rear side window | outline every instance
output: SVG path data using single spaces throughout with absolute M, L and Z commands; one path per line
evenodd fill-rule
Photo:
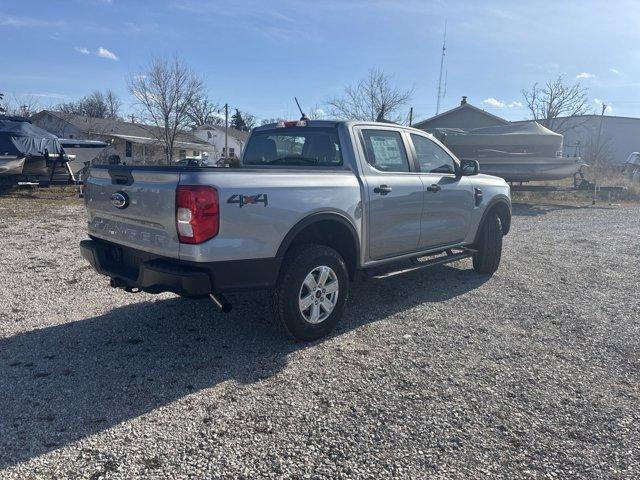
M 431 173 L 455 173 L 455 162 L 451 156 L 436 143 L 425 137 L 411 133 L 411 138 L 416 152 L 416 156 L 422 172 Z
M 276 128 L 268 130 L 256 131 L 252 134 L 245 151 L 243 159 L 243 165 L 316 166 L 339 166 L 343 164 L 337 130 L 332 128 L 296 127 L 294 128 Z
M 400 132 L 396 131 L 379 130 L 364 130 L 362 131 L 368 163 L 378 170 L 388 172 L 410 172 L 408 159 Z

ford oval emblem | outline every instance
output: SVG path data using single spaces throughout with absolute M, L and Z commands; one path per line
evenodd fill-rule
M 129 203 L 129 199 L 128 195 L 124 192 L 119 191 L 112 194 L 110 198 L 112 203 L 115 207 L 119 209 L 123 209 L 127 207 Z

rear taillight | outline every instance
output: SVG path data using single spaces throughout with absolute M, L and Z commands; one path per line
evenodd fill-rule
M 180 243 L 187 243 L 194 244 L 201 243 L 216 236 L 219 229 L 219 208 L 218 193 L 215 188 L 207 186 L 198 186 L 180 185 L 176 191 L 176 222 L 178 235 Z

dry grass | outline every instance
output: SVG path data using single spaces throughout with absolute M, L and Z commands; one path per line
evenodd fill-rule
M 33 187 L 29 187 L 13 189 L 5 192 L 0 195 L 0 200 L 9 199 L 21 199 L 38 201 L 38 200 L 54 202 L 57 204 L 82 204 L 82 199 L 78 198 L 77 188 L 72 185 L 67 186 L 43 188 Z
M 37 215 L 43 215 L 52 221 L 52 228 L 57 228 L 54 220 L 69 213 L 66 207 L 71 206 L 82 206 L 83 200 L 79 198 L 75 189 L 72 185 L 65 187 L 16 189 L 3 192 L 0 196 L 0 218 L 6 219 L 11 218 L 27 218 Z
M 618 186 L 626 188 L 621 192 L 611 192 L 611 202 L 640 202 L 640 183 L 635 183 L 631 181 L 618 170 L 607 169 L 599 171 L 595 174 L 591 171 L 587 176 L 587 180 L 593 182 L 597 180 L 597 183 L 602 186 Z M 593 190 L 583 190 L 585 191 L 549 192 L 520 192 L 516 191 L 512 192 L 513 200 L 525 202 L 530 201 L 545 201 L 549 200 L 558 201 L 563 201 L 575 203 L 590 203 L 593 198 Z M 527 183 L 527 185 L 568 186 L 572 186 L 573 182 L 571 178 L 561 180 Z M 600 202 L 609 202 L 609 192 L 602 191 L 598 193 L 597 200 Z

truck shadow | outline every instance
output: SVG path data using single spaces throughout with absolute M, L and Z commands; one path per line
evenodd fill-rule
M 295 350 L 311 348 L 318 343 L 296 343 L 285 338 L 272 324 L 267 294 L 252 294 L 234 297 L 234 311 L 227 315 L 215 313 L 209 301 L 190 301 L 178 298 L 136 303 L 116 308 L 103 315 L 26 332 L 0 340 L 0 469 L 22 462 L 145 414 L 195 392 L 213 387 L 227 380 L 248 383 L 271 377 L 286 368 L 288 355 Z M 465 264 L 464 270 L 446 266 L 356 284 L 341 326 L 334 336 L 420 304 L 445 301 L 475 289 L 489 278 L 473 273 Z

